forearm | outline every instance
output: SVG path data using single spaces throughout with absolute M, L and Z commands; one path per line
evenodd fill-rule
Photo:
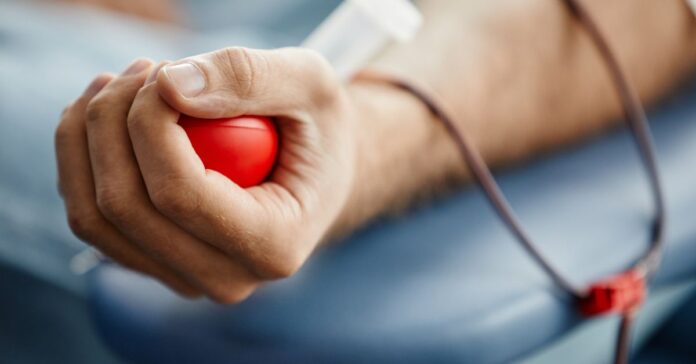
M 560 0 L 538 0 L 495 2 L 475 1 L 436 0 L 421 2 L 427 25 L 409 45 L 390 48 L 374 64 L 372 68 L 425 85 L 436 93 L 444 105 L 454 116 L 460 129 L 473 141 L 489 164 L 496 166 L 517 161 L 593 135 L 611 126 L 621 115 L 621 107 L 605 66 L 588 36 L 576 22 Z M 414 97 L 386 86 L 360 82 L 351 86 L 350 94 L 363 113 L 357 134 L 359 142 L 356 180 L 350 200 L 334 229 L 334 233 L 348 230 L 379 214 L 397 211 L 415 199 L 442 191 L 443 187 L 459 184 L 467 180 L 467 170 L 443 128 Z M 672 88 L 696 66 L 696 22 L 683 1 L 627 0 L 606 1 L 584 0 L 584 4 L 596 19 L 644 102 L 653 102 Z

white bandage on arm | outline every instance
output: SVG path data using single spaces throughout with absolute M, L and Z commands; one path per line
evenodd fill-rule
M 696 15 L 696 0 L 687 0 L 687 2 L 690 7 L 694 13 L 695 17 Z

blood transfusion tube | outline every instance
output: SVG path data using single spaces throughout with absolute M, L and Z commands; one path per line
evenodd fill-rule
M 391 41 L 405 42 L 413 37 L 422 23 L 421 13 L 407 0 L 346 0 L 311 33 L 301 46 L 318 52 L 326 58 L 343 81 L 347 81 L 384 47 Z M 274 165 L 278 151 L 278 133 L 271 117 L 261 116 L 244 116 L 232 118 L 212 119 L 200 119 L 182 114 L 178 123 L 185 129 L 194 149 L 203 162 L 206 168 L 218 171 L 242 187 L 248 187 L 260 184 L 267 178 Z

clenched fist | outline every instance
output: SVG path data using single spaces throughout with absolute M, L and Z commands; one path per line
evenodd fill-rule
M 70 225 L 75 234 L 121 264 L 155 277 L 186 296 L 206 295 L 218 302 L 233 303 L 244 299 L 263 281 L 290 276 L 303 264 L 344 208 L 354 181 L 355 139 L 353 106 L 345 90 L 326 61 L 314 52 L 291 48 L 266 51 L 237 48 L 228 48 L 155 67 L 149 60 L 138 60 L 119 76 L 105 74 L 98 76 L 80 97 L 66 109 L 56 133 L 56 147 L 60 189 L 64 199 Z M 279 129 L 280 151 L 276 167 L 268 180 L 259 186 L 243 189 L 221 174 L 205 169 L 182 128 L 176 123 L 181 113 L 202 118 L 214 118 L 256 115 L 273 117 Z

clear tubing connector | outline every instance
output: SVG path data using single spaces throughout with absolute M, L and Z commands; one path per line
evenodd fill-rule
M 416 34 L 422 23 L 422 16 L 416 7 L 408 0 L 344 0 L 342 4 L 311 33 L 301 46 L 318 51 L 329 61 L 342 80 L 346 81 L 353 77 L 355 73 L 361 69 L 380 51 L 392 41 L 403 42 L 409 41 Z

